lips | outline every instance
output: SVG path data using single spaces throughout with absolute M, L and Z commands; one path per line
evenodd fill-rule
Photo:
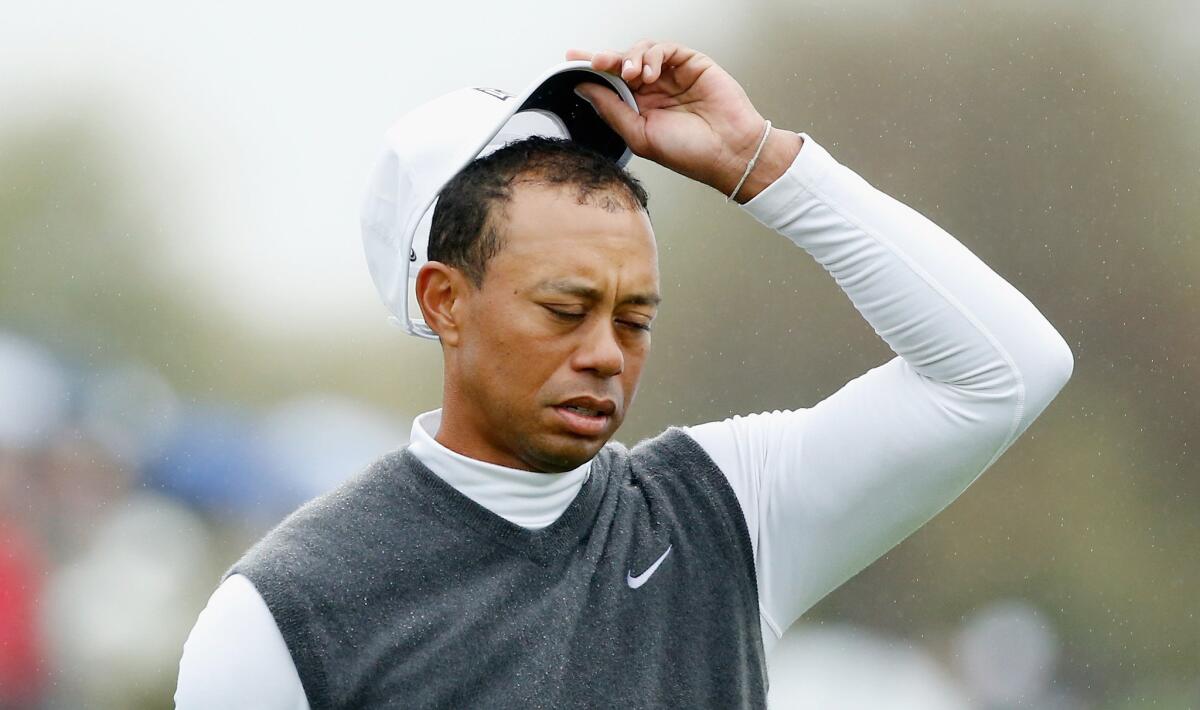
M 611 400 L 603 400 L 591 397 L 583 396 L 569 399 L 553 407 L 568 430 L 574 433 L 584 436 L 597 436 L 604 433 L 608 428 L 616 408 L 615 403 Z

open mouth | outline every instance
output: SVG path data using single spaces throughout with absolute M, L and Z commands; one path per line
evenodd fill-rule
M 608 429 L 615 406 L 612 402 L 595 400 L 579 401 L 572 400 L 553 407 L 558 414 L 560 419 L 569 431 L 582 436 L 596 436 L 602 434 Z
M 604 416 L 601 411 L 576 405 L 560 405 L 566 410 L 577 413 L 584 416 L 593 417 Z

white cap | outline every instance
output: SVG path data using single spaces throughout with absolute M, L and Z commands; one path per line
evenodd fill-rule
M 386 148 L 373 171 L 361 214 L 363 239 L 369 271 L 385 305 L 393 314 L 389 320 L 414 335 L 437 340 L 437 335 L 424 321 L 414 303 L 415 317 L 410 311 L 410 283 L 427 259 L 427 247 L 434 204 L 441 188 L 471 161 L 510 142 L 534 135 L 569 138 L 597 150 L 622 167 L 633 157 L 625 141 L 602 120 L 589 103 L 573 92 L 580 82 L 601 83 L 615 90 L 636 112 L 637 106 L 627 85 L 619 76 L 593 70 L 585 59 L 553 65 L 515 97 L 499 89 L 470 87 L 451 92 L 413 109 L 398 120 L 386 133 Z

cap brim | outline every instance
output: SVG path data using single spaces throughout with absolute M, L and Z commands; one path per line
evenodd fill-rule
M 596 149 L 622 167 L 630 160 L 632 154 L 624 140 L 598 115 L 593 107 L 574 91 L 579 83 L 596 83 L 616 91 L 629 106 L 637 111 L 637 105 L 627 85 L 618 76 L 593 70 L 587 60 L 574 60 L 553 67 L 529 86 L 519 101 L 518 111 L 537 109 L 549 111 L 561 119 L 572 140 Z

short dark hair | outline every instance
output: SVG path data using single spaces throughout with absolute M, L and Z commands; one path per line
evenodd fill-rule
M 510 143 L 470 163 L 445 185 L 439 194 L 432 218 L 428 249 L 428 260 L 442 262 L 462 270 L 476 288 L 481 286 L 488 262 L 503 246 L 503 223 L 498 214 L 511 199 L 514 182 L 527 180 L 574 189 L 578 204 L 595 204 L 609 211 L 639 208 L 647 212 L 648 195 L 638 180 L 617 164 L 597 151 L 569 139 L 533 136 Z

